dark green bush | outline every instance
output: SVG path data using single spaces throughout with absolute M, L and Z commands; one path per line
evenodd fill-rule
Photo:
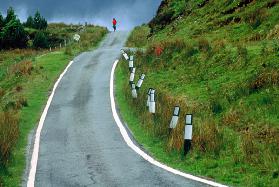
M 22 25 L 18 19 L 14 19 L 12 20 L 11 20 L 5 25 L 0 34 L 1 41 L 2 45 L 0 43 L 0 45 L 3 48 L 7 48 L 5 49 L 12 48 L 24 48 L 27 46 L 27 42 L 28 40 L 27 35 Z
M 214 114 L 218 114 L 222 112 L 223 110 L 222 104 L 218 99 L 214 99 L 212 100 L 210 106 L 211 104 L 211 109 Z
M 48 40 L 47 36 L 42 32 L 37 32 L 34 39 L 33 43 L 33 47 L 37 49 L 42 48 L 47 48 L 49 47 Z

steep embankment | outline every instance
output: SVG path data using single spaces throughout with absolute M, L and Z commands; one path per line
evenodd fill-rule
M 238 186 L 276 186 L 279 182 L 278 176 L 279 170 L 279 120 L 278 115 L 279 107 L 279 32 L 279 0 L 264 1 L 242 0 L 226 0 L 222 1 L 212 0 L 197 1 L 167 0 L 162 2 L 155 18 L 146 26 L 139 27 L 134 30 L 128 42 L 129 46 L 140 46 L 144 45 L 147 49 L 146 53 L 138 52 L 135 57 L 135 65 L 137 69 L 137 76 L 142 72 L 146 73 L 146 79 L 139 93 L 139 97 L 136 101 L 132 101 L 129 88 L 127 84 L 129 75 L 127 64 L 121 63 L 116 74 L 119 79 L 117 99 L 122 107 L 122 113 L 128 112 L 133 117 L 128 117 L 124 113 L 124 118 L 131 126 L 136 136 L 143 145 L 159 159 L 177 168 L 194 174 L 206 176 L 222 182 Z M 193 147 L 192 152 L 182 161 L 180 153 L 183 145 L 184 117 L 186 113 L 194 113 L 194 124 Z M 146 92 L 149 87 L 155 88 L 157 92 L 157 111 L 154 119 L 146 109 Z M 168 128 L 174 105 L 180 105 L 182 110 L 181 116 L 176 130 L 168 137 Z M 126 82 L 121 81 L 119 77 L 125 78 Z M 127 90 L 124 95 L 121 90 Z M 135 121 L 143 125 L 136 124 Z

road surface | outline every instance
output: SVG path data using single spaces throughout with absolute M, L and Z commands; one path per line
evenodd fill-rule
M 109 92 L 109 84 L 112 65 L 119 56 L 120 52 L 128 35 L 126 32 L 109 33 L 99 48 L 91 52 L 86 52 L 75 58 L 73 64 L 63 78 L 58 86 L 48 112 L 41 135 L 40 149 L 35 182 L 35 186 L 40 187 L 46 187 L 51 186 L 55 187 L 104 186 L 185 186 L 189 187 L 206 185 L 192 181 L 166 171 L 153 165 L 146 161 L 127 146 L 121 135 L 112 115 Z

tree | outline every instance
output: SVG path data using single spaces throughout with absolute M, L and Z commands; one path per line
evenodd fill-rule
M 1 33 L 3 26 L 4 28 L 4 19 L 2 15 L 1 14 L 0 12 L 0 49 L 4 48 L 1 46 L 3 46 L 2 43 L 2 31 Z
M 33 28 L 34 24 L 34 21 L 32 16 L 29 16 L 27 19 L 26 23 L 25 24 L 26 27 Z
M 40 11 L 36 11 L 34 18 L 33 24 L 34 22 L 34 26 L 33 28 L 41 30 L 43 30 L 47 28 L 47 23 L 46 19 L 41 16 L 39 12 Z
M 22 25 L 19 20 L 20 19 L 16 19 L 16 17 L 14 17 L 6 24 L 5 25 L 0 34 L 2 42 L 1 41 L 2 45 L 1 48 L 25 48 L 27 45 L 28 37 L 27 39 L 27 34 L 24 29 Z
M 6 24 L 10 22 L 11 20 L 15 20 L 16 18 L 16 16 L 13 8 L 11 7 L 9 7 L 7 11 L 7 15 L 4 21 L 4 24 Z
M 4 19 L 2 15 L 1 14 L 0 12 L 0 33 L 1 31 L 1 30 L 4 26 Z
M 40 31 L 36 33 L 33 43 L 33 47 L 37 49 L 40 48 L 48 48 L 48 41 L 47 36 L 42 32 Z

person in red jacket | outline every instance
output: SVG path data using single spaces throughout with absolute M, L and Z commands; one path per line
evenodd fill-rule
M 116 26 L 117 22 L 115 18 L 114 17 L 112 22 L 114 31 L 115 33 L 116 30 Z

